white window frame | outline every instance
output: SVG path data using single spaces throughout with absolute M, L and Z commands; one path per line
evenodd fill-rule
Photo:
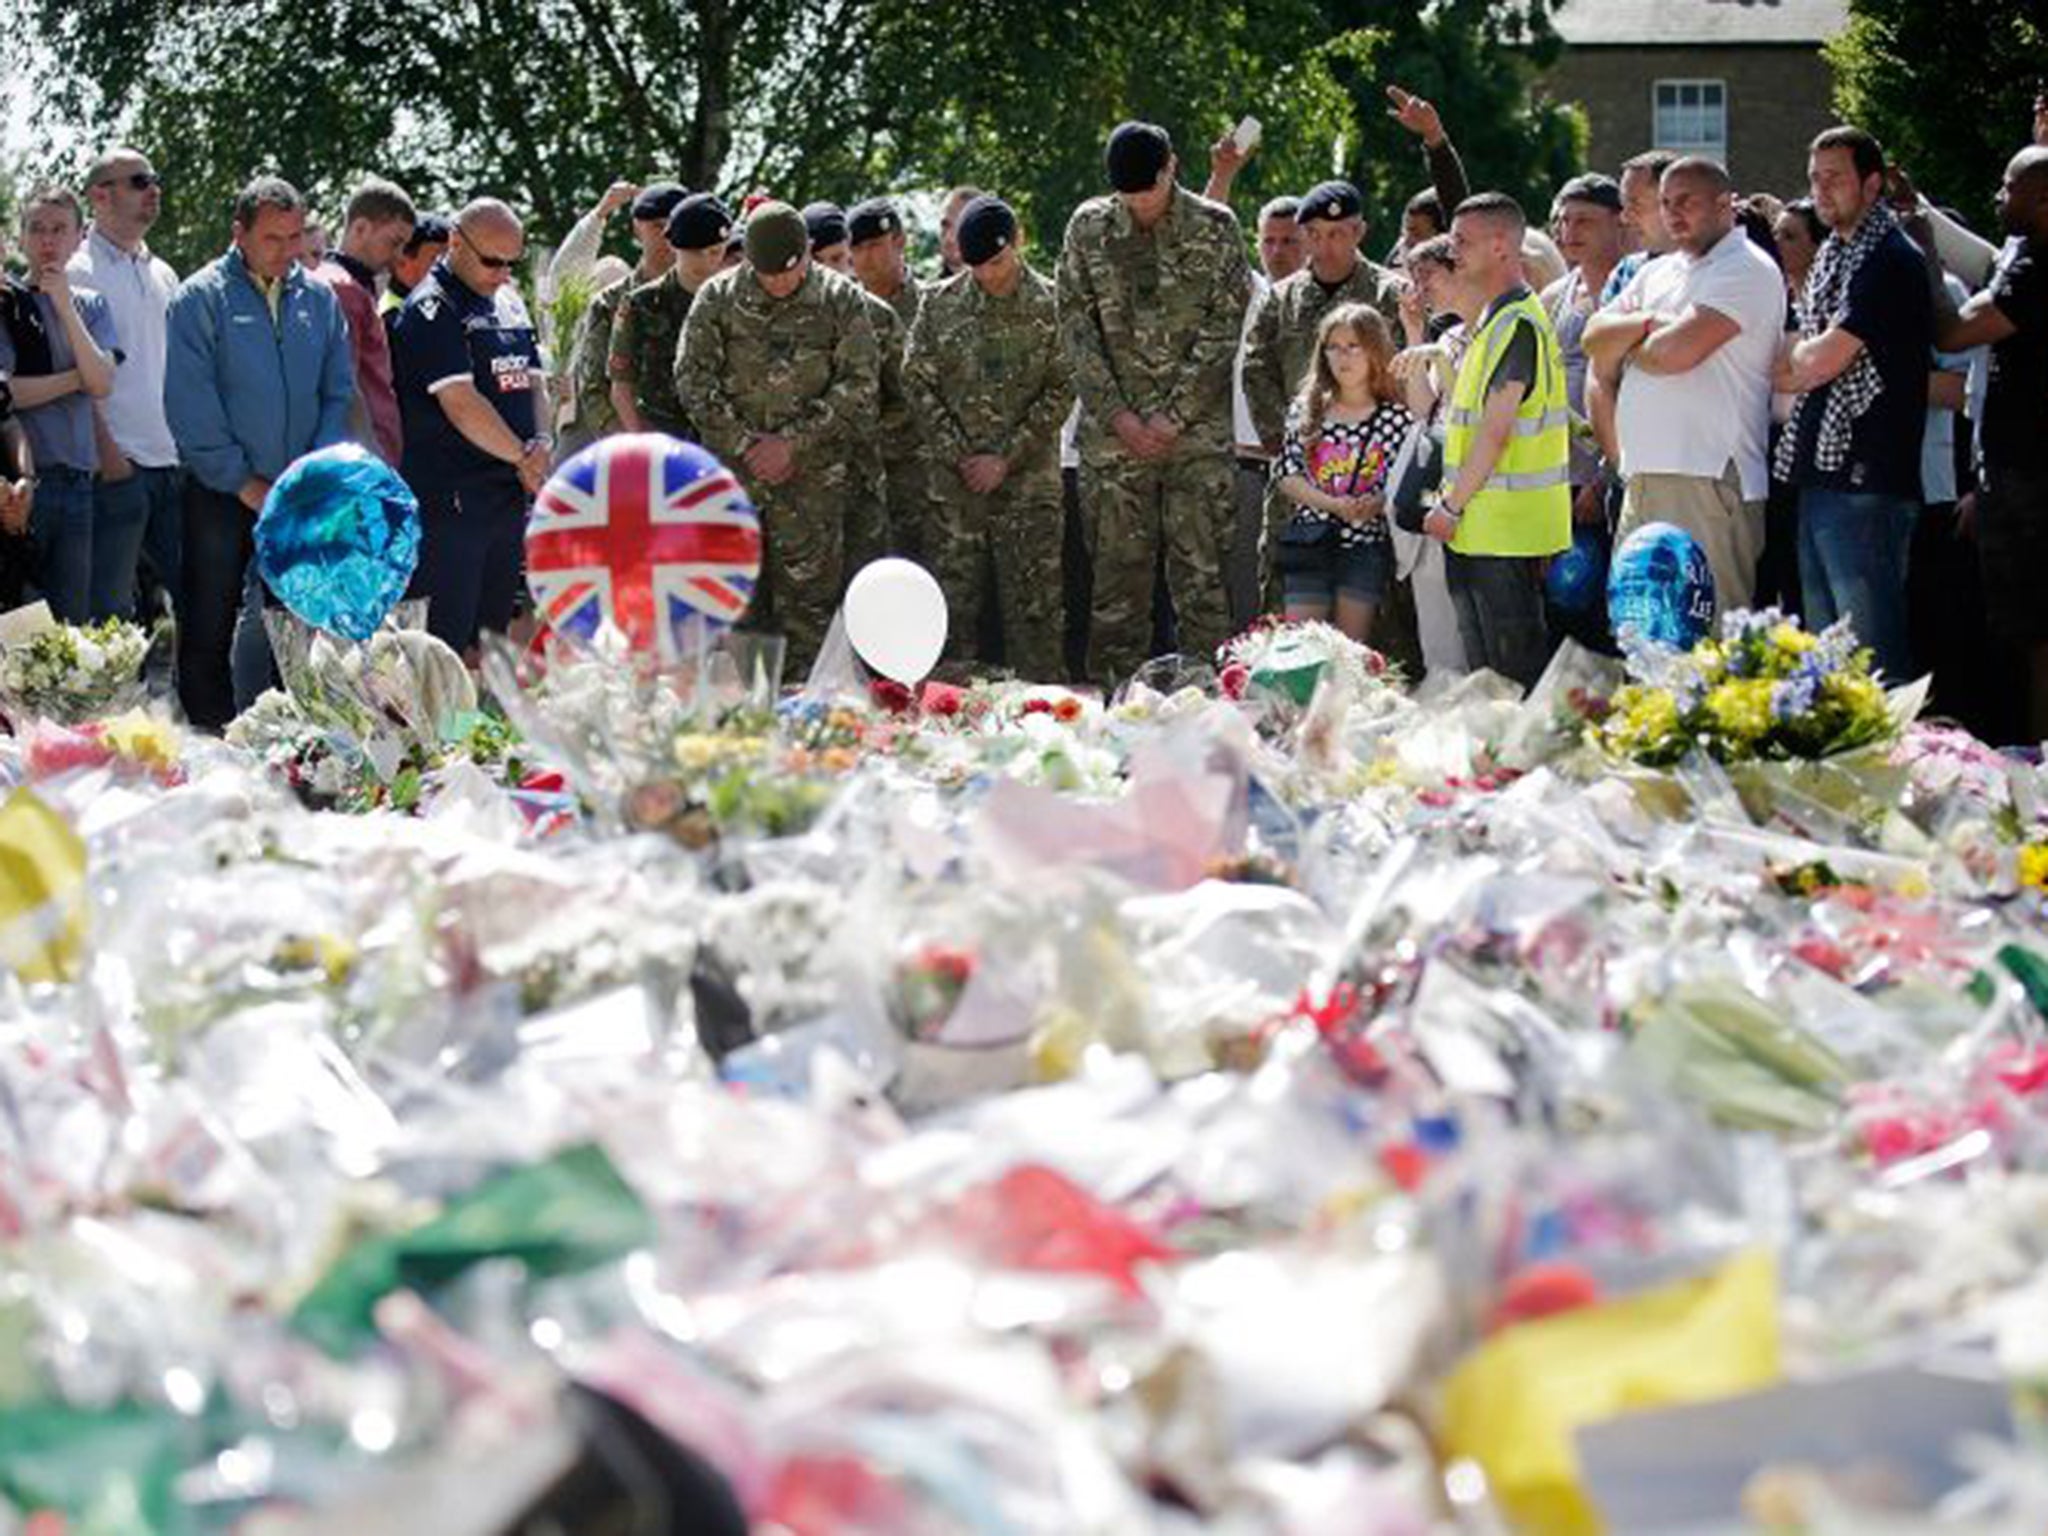
M 1705 154 L 1725 162 L 1728 151 L 1728 90 L 1726 79 L 1701 77 L 1669 77 L 1654 79 L 1651 84 L 1652 143 L 1657 149 L 1689 154 Z M 1675 113 L 1695 112 L 1703 114 L 1698 120 L 1704 127 L 1712 107 L 1707 99 L 1710 90 L 1718 95 L 1718 141 L 1700 137 L 1685 142 L 1668 142 L 1662 130 L 1664 109 L 1660 98 L 1667 88 L 1679 95 L 1687 87 L 1697 87 L 1701 100 L 1692 108 L 1675 99 L 1670 109 Z

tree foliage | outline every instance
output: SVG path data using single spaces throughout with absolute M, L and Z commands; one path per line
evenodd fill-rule
M 367 170 L 394 177 L 430 206 L 451 206 L 481 192 L 500 195 L 530 213 L 535 234 L 555 238 L 613 179 L 675 177 L 697 187 L 859 169 L 859 151 L 881 127 L 878 106 L 861 95 L 855 59 L 867 0 L 322 0 L 249 0 L 195 7 L 168 0 L 18 0 L 29 21 L 15 36 L 11 65 L 36 70 L 39 103 L 50 123 L 83 126 L 93 146 L 118 133 L 146 148 L 170 182 L 165 217 L 153 239 L 182 269 L 220 249 L 233 190 L 256 169 L 275 169 L 331 210 Z M 75 172 L 92 148 L 80 145 L 63 168 Z
M 24 21 L 0 45 L 10 69 L 31 75 L 49 135 L 44 168 L 75 175 L 96 148 L 119 136 L 143 146 L 169 180 L 165 215 L 152 240 L 182 270 L 220 250 L 234 189 L 259 168 L 284 174 L 331 214 L 363 173 L 388 174 L 433 208 L 492 192 L 526 211 L 536 240 L 556 239 L 613 179 L 665 176 L 734 194 L 762 184 L 798 201 L 974 182 L 1009 194 L 1042 244 L 1054 245 L 1073 206 L 1102 187 L 1100 148 L 1107 128 L 1128 115 L 1162 122 L 1173 132 L 1191 185 L 1205 180 L 1209 144 L 1248 112 L 1264 122 L 1264 142 L 1237 184 L 1240 210 L 1343 170 L 1361 182 L 1383 227 L 1424 176 L 1415 143 L 1385 118 L 1382 84 L 1395 79 L 1439 101 L 1477 184 L 1530 194 L 1573 168 L 1573 119 L 1529 95 L 1553 0 L 1219 0 L 977 0 L 321 0 L 243 0 L 196 6 L 176 0 L 13 0 Z
M 1842 119 L 1871 131 L 1932 200 L 1955 205 L 1980 232 L 1995 229 L 1993 198 L 2008 159 L 2028 141 L 2033 98 L 2048 69 L 2048 17 L 2038 5 L 1965 0 L 1852 0 L 1849 26 L 1825 51 L 1836 77 L 1835 105 Z
M 1503 191 L 1519 199 L 1534 219 L 1542 221 L 1556 186 L 1583 168 L 1588 134 L 1579 109 L 1547 99 L 1540 88 L 1540 73 L 1556 60 L 1562 45 L 1549 20 L 1560 0 L 1440 0 L 1425 6 L 1404 0 L 1326 0 L 1330 26 L 1368 30 L 1375 40 L 1368 69 L 1351 68 L 1341 73 L 1354 99 L 1360 132 L 1347 157 L 1349 174 L 1365 195 L 1368 219 L 1390 243 L 1407 199 L 1428 185 L 1426 165 L 1414 139 L 1389 116 L 1383 88 L 1395 83 L 1437 104 L 1475 190 Z
M 1237 183 L 1242 207 L 1279 192 L 1297 192 L 1329 173 L 1333 142 L 1354 136 L 1352 104 L 1337 72 L 1364 66 L 1372 40 L 1360 32 L 1333 27 L 1320 0 L 1193 0 L 1168 8 L 1137 0 L 987 0 L 964 25 L 958 7 L 907 4 L 879 7 L 872 41 L 871 72 L 895 102 L 887 146 L 899 176 L 929 183 L 972 183 L 1004 192 L 1042 243 L 1055 248 L 1068 216 L 1081 201 L 1105 190 L 1101 151 L 1108 128 L 1129 117 L 1160 123 L 1172 134 L 1186 181 L 1199 188 L 1207 177 L 1209 146 L 1247 114 L 1261 119 L 1263 142 Z

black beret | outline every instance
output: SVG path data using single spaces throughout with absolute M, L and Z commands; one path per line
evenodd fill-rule
M 415 255 L 427 245 L 446 245 L 451 242 L 452 224 L 448 218 L 438 214 L 428 213 L 417 216 L 412 233 L 403 247 L 407 255 Z
M 1014 243 L 1017 226 L 1014 212 L 1001 198 L 991 195 L 982 195 L 969 202 L 961 212 L 956 225 L 956 236 L 962 261 L 969 267 L 978 266 L 995 258 L 1004 249 Z
M 904 231 L 902 215 L 893 200 L 885 197 L 869 198 L 848 209 L 847 218 L 850 240 L 854 246 Z
M 674 208 L 689 195 L 688 189 L 679 184 L 666 182 L 646 186 L 634 197 L 631 207 L 631 217 L 636 221 L 665 221 Z
M 727 245 L 733 235 L 733 220 L 730 211 L 717 197 L 709 193 L 699 193 L 684 199 L 668 215 L 665 234 L 669 244 L 676 249 L 700 250 Z
M 1362 197 L 1358 189 L 1348 181 L 1330 180 L 1319 184 L 1301 199 L 1296 216 L 1297 224 L 1319 220 L 1339 221 L 1360 216 L 1363 211 Z
M 813 252 L 849 241 L 849 233 L 846 213 L 837 204 L 829 202 L 815 202 L 804 207 L 801 212 Z
M 1105 151 L 1105 169 L 1111 185 L 1117 192 L 1136 193 L 1150 190 L 1156 183 L 1173 155 L 1172 142 L 1164 129 L 1152 124 L 1128 121 L 1118 126 L 1110 136 Z

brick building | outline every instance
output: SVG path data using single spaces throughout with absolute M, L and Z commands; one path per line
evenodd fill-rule
M 1806 190 L 1806 144 L 1832 121 L 1832 76 L 1819 48 L 1847 24 L 1848 0 L 1565 0 L 1553 21 L 1567 48 L 1544 82 L 1553 98 L 1580 103 L 1591 125 L 1590 166 L 1611 173 L 1627 157 L 1650 147 L 1709 154 L 1725 161 L 1740 188 L 1792 196 Z

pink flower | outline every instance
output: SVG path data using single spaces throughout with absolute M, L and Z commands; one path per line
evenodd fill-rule
M 922 709 L 928 714 L 945 717 L 955 717 L 961 713 L 965 702 L 964 690 L 956 686 L 938 682 L 927 682 L 924 687 L 921 702 Z
M 58 776 L 75 769 L 101 767 L 113 761 L 115 754 L 100 738 L 96 727 L 73 730 L 50 724 L 30 726 L 26 736 L 26 764 L 30 778 L 37 781 Z
M 2048 1049 L 2037 1049 L 2031 1052 L 2022 1052 L 2015 1046 L 1999 1053 L 1994 1069 L 1994 1077 L 2009 1091 L 2024 1098 L 2048 1088 Z

